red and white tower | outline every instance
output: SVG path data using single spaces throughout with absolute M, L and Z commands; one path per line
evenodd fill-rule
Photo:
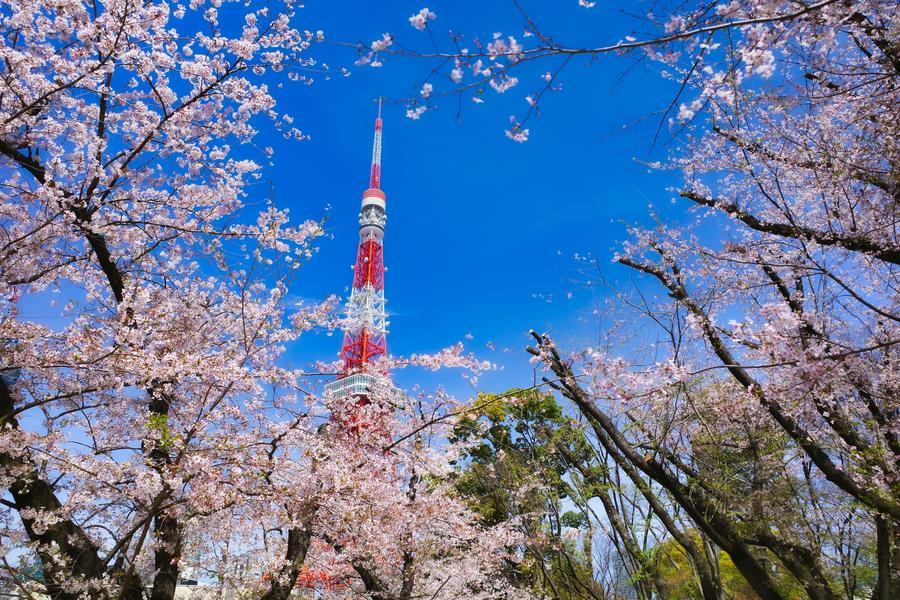
M 368 370 L 374 361 L 386 354 L 387 315 L 385 306 L 384 281 L 383 240 L 386 218 L 386 195 L 381 189 L 381 153 L 382 131 L 381 104 L 379 99 L 378 115 L 376 119 L 369 186 L 363 193 L 359 218 L 359 242 L 353 278 L 352 291 L 347 303 L 344 325 L 344 337 L 340 355 L 343 365 L 340 377 L 326 386 L 326 390 L 334 397 L 357 396 L 368 396 L 374 379 Z

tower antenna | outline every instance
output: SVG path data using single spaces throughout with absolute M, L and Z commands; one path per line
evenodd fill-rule
M 381 115 L 382 101 L 382 97 L 379 97 L 378 108 L 378 113 L 375 122 L 375 126 L 370 174 L 370 179 L 369 188 L 379 190 L 381 186 L 381 157 L 382 135 L 382 120 Z

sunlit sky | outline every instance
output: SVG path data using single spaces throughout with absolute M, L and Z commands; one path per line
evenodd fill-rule
M 279 205 L 290 207 L 294 217 L 317 218 L 329 204 L 328 238 L 293 290 L 300 297 L 314 299 L 333 293 L 347 295 L 355 252 L 360 194 L 367 184 L 375 98 L 383 94 L 389 101 L 384 110 L 383 187 L 388 196 L 388 225 L 385 240 L 386 288 L 392 321 L 388 349 L 395 354 L 432 352 L 461 340 L 478 355 L 504 367 L 481 378 L 480 386 L 494 391 L 531 383 L 532 375 L 525 348 L 529 328 L 554 332 L 561 343 L 589 343 L 599 328 L 592 311 L 604 293 L 582 285 L 597 269 L 578 257 L 590 256 L 606 277 L 616 280 L 629 275 L 610 263 L 628 222 L 647 222 L 650 202 L 677 218 L 666 187 L 677 181 L 670 175 L 650 172 L 642 163 L 667 153 L 668 127 L 653 144 L 662 113 L 673 97 L 673 87 L 647 63 L 635 64 L 635 57 L 609 57 L 599 60 L 573 59 L 559 78 L 563 91 L 545 96 L 539 118 L 529 120 L 530 142 L 515 144 L 503 135 L 510 115 L 526 112 L 525 96 L 543 84 L 538 75 L 555 67 L 558 61 L 539 64 L 520 73 L 521 85 L 501 95 L 486 90 L 484 105 L 463 96 L 461 118 L 457 120 L 458 98 L 443 98 L 417 122 L 406 118 L 402 98 L 414 96 L 434 64 L 421 59 L 387 58 L 382 68 L 354 67 L 355 52 L 335 42 L 377 39 L 381 32 L 392 32 L 403 47 L 429 49 L 428 36 L 410 27 L 406 19 L 421 7 L 422 2 L 339 2 L 311 0 L 301 13 L 307 28 L 324 30 L 330 42 L 315 49 L 333 73 L 329 78 L 318 74 L 314 85 L 279 89 L 281 108 L 295 115 L 295 124 L 312 138 L 305 142 L 272 139 L 277 154 L 266 175 Z M 571 44 L 598 45 L 615 41 L 632 32 L 636 22 L 610 7 L 580 8 L 575 0 L 525 2 L 544 29 Z M 489 38 L 494 30 L 521 37 L 523 20 L 511 0 L 427 2 L 438 18 L 430 24 L 437 45 L 446 47 L 446 30 Z M 290 351 L 297 364 L 316 358 L 332 359 L 340 346 L 338 337 L 310 336 Z M 443 372 L 439 379 L 452 389 L 462 382 L 457 374 Z M 452 89 L 447 76 L 431 78 L 436 92 Z M 400 373 L 397 381 L 409 385 L 418 375 Z M 648 6 L 632 2 L 632 12 L 646 11 Z M 340 67 L 350 68 L 351 76 L 341 77 Z

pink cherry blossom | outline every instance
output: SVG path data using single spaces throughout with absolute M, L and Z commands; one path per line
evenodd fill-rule
M 425 7 L 420 10 L 420 11 L 409 18 L 409 22 L 416 30 L 423 30 L 427 27 L 427 22 L 436 19 L 436 14 Z

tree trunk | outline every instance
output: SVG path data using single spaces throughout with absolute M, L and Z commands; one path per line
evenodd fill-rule
M 373 573 L 360 562 L 354 561 L 352 565 L 354 569 L 360 577 L 366 590 L 369 594 L 372 600 L 394 600 L 391 594 L 377 576 Z
M 154 520 L 154 530 L 157 546 L 155 551 L 154 562 L 156 572 L 154 578 L 151 596 L 151 600 L 170 600 L 174 598 L 179 575 L 179 565 L 182 549 L 182 534 L 180 525 L 177 518 L 165 515 L 157 515 Z
M 702 595 L 704 600 L 720 600 L 722 595 L 721 583 L 714 573 L 713 565 L 705 554 L 701 552 L 690 536 L 678 528 L 671 516 L 644 479 L 637 471 L 634 465 L 630 462 L 607 440 L 601 440 L 607 452 L 617 465 L 621 468 L 642 494 L 655 514 L 673 538 L 685 551 L 693 566 L 698 579 Z M 596 429 L 598 437 L 602 434 L 606 438 L 602 431 Z
M 875 519 L 876 531 L 876 551 L 878 570 L 877 582 L 873 595 L 873 600 L 895 600 L 900 597 L 900 525 L 886 517 L 878 515 Z
M 285 562 L 271 580 L 269 589 L 261 600 L 286 600 L 290 595 L 296 584 L 306 558 L 312 539 L 312 517 L 314 511 L 307 508 L 300 527 L 293 527 L 288 530 L 288 536 Z
M 162 509 L 156 509 L 161 511 L 153 515 L 155 542 L 154 561 L 155 571 L 150 600 L 173 600 L 179 576 L 179 571 L 182 548 L 182 529 L 179 520 Z M 167 471 L 172 464 L 172 458 L 169 453 L 170 434 L 167 423 L 167 419 L 172 399 L 162 388 L 164 384 L 155 380 L 148 391 L 148 408 L 152 416 L 162 418 L 157 422 L 162 431 L 158 432 L 160 439 L 155 441 L 148 453 L 150 464 L 164 482 Z M 155 505 L 159 506 L 172 496 L 172 491 L 166 483 Z
M 411 553 L 407 551 L 403 555 L 402 578 L 402 583 L 399 598 L 399 600 L 411 600 L 413 591 L 415 578 L 415 566 L 414 559 Z
M 766 569 L 752 554 L 744 545 L 739 545 L 732 548 L 726 549 L 736 568 L 744 577 L 759 597 L 763 600 L 784 600 L 783 596 L 776 589 Z

